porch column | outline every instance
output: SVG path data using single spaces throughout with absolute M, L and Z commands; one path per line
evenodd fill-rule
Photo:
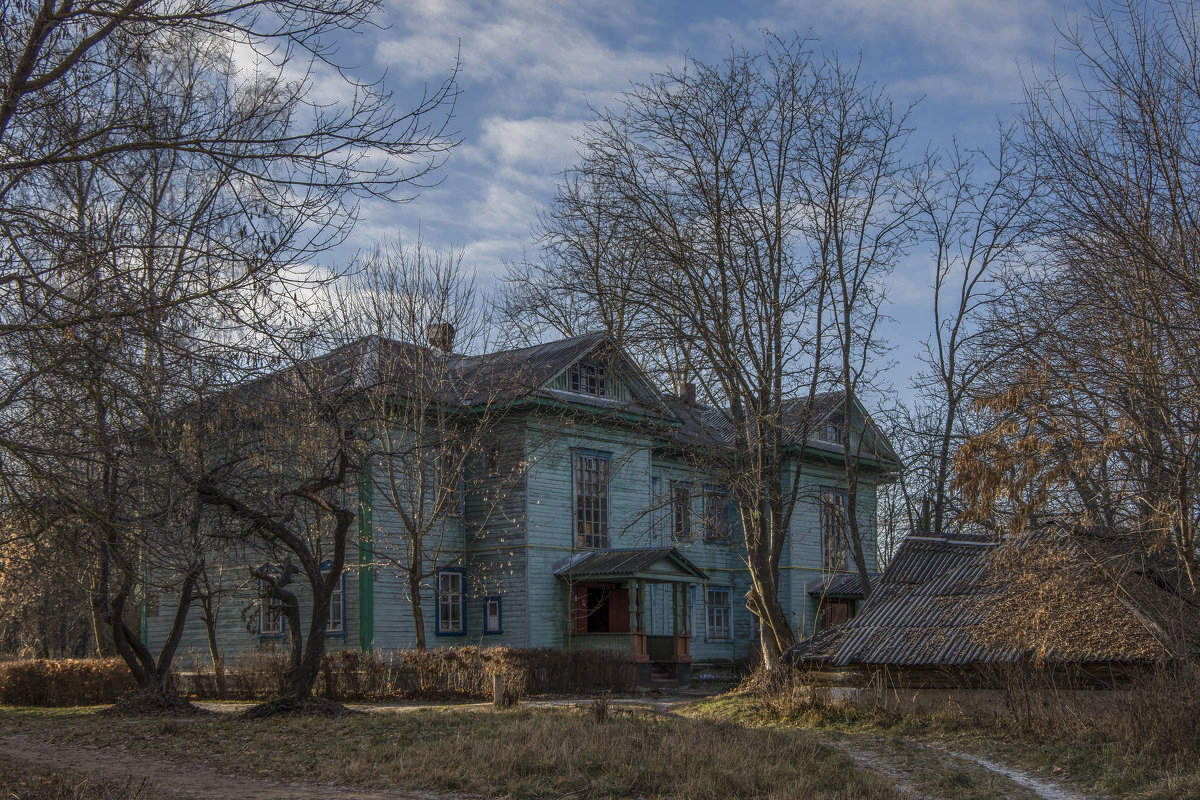
M 640 663 L 649 663 L 646 624 L 645 626 L 645 585 L 643 581 L 633 580 L 628 585 L 632 594 L 631 603 L 631 637 L 633 648 L 634 660 Z
M 688 593 L 688 584 L 672 583 L 673 591 L 672 595 L 674 616 L 674 634 L 673 638 L 676 679 L 680 686 L 685 686 L 689 683 L 691 664 L 690 647 Z

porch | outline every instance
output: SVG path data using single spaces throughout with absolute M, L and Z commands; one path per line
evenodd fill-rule
M 689 585 L 707 581 L 707 575 L 673 548 L 637 548 L 587 551 L 575 555 L 558 565 L 553 573 L 567 584 L 572 619 L 569 627 L 568 646 L 583 649 L 602 649 L 630 653 L 638 666 L 638 683 L 649 684 L 658 676 L 685 685 L 690 681 L 691 661 L 691 629 L 689 606 Z M 649 588 L 655 585 L 670 585 L 671 607 L 670 633 L 651 632 L 648 609 Z

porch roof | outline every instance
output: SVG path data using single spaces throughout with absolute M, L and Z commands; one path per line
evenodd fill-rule
M 858 574 L 846 573 L 839 573 L 810 581 L 806 587 L 809 595 L 816 597 L 860 599 L 864 597 L 861 579 Z M 878 575 L 872 573 L 868 575 L 872 587 L 877 581 Z
M 591 578 L 606 580 L 617 578 L 633 578 L 656 582 L 679 582 L 706 581 L 708 577 L 705 572 L 687 559 L 676 548 L 624 548 L 620 549 L 592 550 L 577 553 L 556 565 L 553 571 L 555 575 L 563 579 L 576 580 Z

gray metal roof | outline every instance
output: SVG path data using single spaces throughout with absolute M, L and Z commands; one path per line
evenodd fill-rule
M 857 573 L 838 573 L 809 582 L 806 588 L 809 595 L 836 598 L 860 598 L 864 596 L 861 579 Z M 868 574 L 871 585 L 875 585 L 878 581 L 878 574 Z
M 980 581 L 986 566 L 986 557 L 996 544 L 976 539 L 933 539 L 910 536 L 905 540 L 858 616 L 799 644 L 789 653 L 789 660 L 836 665 L 955 666 L 1016 661 L 1018 654 L 1015 649 L 996 650 L 982 646 L 971 636 L 971 628 L 981 620 Z
M 663 559 L 672 562 L 675 567 L 701 581 L 706 580 L 708 575 L 673 548 L 624 548 L 616 549 L 582 551 L 557 564 L 553 571 L 556 576 L 566 578 L 593 576 L 632 577 Z

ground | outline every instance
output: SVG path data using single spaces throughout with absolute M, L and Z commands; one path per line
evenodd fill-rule
M 317 798 L 424 800 L 453 797 L 808 798 L 1040 798 L 1063 800 L 1094 796 L 1061 770 L 1030 768 L 1037 760 L 993 752 L 980 741 L 879 731 L 862 725 L 764 726 L 737 697 L 702 701 L 678 698 L 615 700 L 595 706 L 590 700 L 525 703 L 513 710 L 496 711 L 489 705 L 360 707 L 369 712 L 340 718 L 242 720 L 234 704 L 208 704 L 217 712 L 186 718 L 125 718 L 102 715 L 98 709 L 0 709 L 0 798 L 16 800 L 191 798 L 198 800 Z

